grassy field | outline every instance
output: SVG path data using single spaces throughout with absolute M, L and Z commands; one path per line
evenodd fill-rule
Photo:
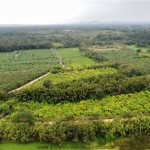
M 95 150 L 109 150 L 111 148 L 113 150 L 119 150 L 119 146 L 113 142 L 107 142 L 107 144 L 106 145 L 106 141 L 105 141 L 101 138 L 96 138 L 94 141 L 86 143 L 78 142 L 65 142 L 67 143 L 60 145 L 62 146 L 55 145 L 57 144 L 45 143 L 32 143 L 24 144 L 18 143 L 20 144 L 14 143 L 12 143 L 0 144 L 0 149 L 3 150 L 44 150 L 42 149 L 51 150 L 82 150 L 86 149 Z
M 84 148 L 86 144 L 84 144 L 79 142 L 75 143 L 67 142 L 69 143 L 67 143 L 62 146 L 61 147 L 55 144 L 45 143 L 36 143 L 22 144 L 12 143 L 0 144 L 0 149 L 3 150 L 41 150 L 45 149 L 50 150 L 56 149 L 57 150 L 79 150 L 83 149 L 83 146 Z
M 53 46 L 56 48 L 60 48 L 64 46 L 62 43 L 55 43 L 57 42 L 53 43 Z
M 78 48 L 64 48 L 62 49 L 58 49 L 58 51 L 63 61 L 67 68 L 73 68 L 71 67 L 75 68 L 80 67 L 93 65 L 97 64 L 97 63 L 90 59 L 86 57 L 82 56 Z
M 143 53 L 144 52 L 145 52 L 150 49 L 150 48 L 144 47 L 138 47 L 135 45 L 130 45 L 132 46 L 127 45 L 126 47 L 128 48 L 136 51 L 137 49 L 141 49 Z
M 150 147 L 149 140 L 149 136 L 143 136 L 139 137 L 134 137 L 117 139 L 113 141 L 109 142 L 101 138 L 96 138 L 94 141 L 86 143 L 78 142 L 67 142 L 61 146 L 55 145 L 57 144 L 45 143 L 29 143 L 25 144 L 17 143 L 6 143 L 0 144 L 0 149 L 3 150 L 44 150 L 42 149 L 51 150 L 82 150 L 86 149 L 95 150 L 131 150 L 131 148 L 132 146 L 132 149 L 141 150 L 146 149 L 148 150 Z
M 108 51 L 118 51 L 123 49 L 126 47 L 122 44 L 116 43 L 114 43 L 111 45 L 97 46 L 93 46 L 89 47 L 90 50 L 103 51 L 101 52 L 105 51 L 103 52 Z

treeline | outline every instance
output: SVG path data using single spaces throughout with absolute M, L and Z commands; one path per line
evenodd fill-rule
M 11 44 L 9 45 L 7 45 L 3 44 L 5 45 L 0 45 L 0 52 L 12 52 L 16 50 L 21 50 L 36 49 L 49 49 L 54 47 L 52 43 L 51 42 L 47 42 L 47 43 L 32 44 L 28 43 L 29 44 L 19 44 L 18 46 L 17 42 L 15 45 L 14 42 L 11 46 Z
M 67 141 L 75 141 L 73 142 L 81 141 L 87 143 L 93 140 L 97 137 L 101 137 L 110 142 L 117 138 L 126 137 L 136 135 L 142 135 L 142 134 L 146 135 L 150 133 L 150 119 L 148 118 L 142 118 L 138 117 L 134 119 L 117 120 L 117 121 L 108 122 L 104 122 L 100 120 L 95 121 L 86 119 L 87 120 L 78 120 L 62 121 L 52 122 L 52 124 L 51 125 L 45 122 L 46 123 L 40 123 L 36 122 L 32 124 L 23 121 L 19 122 L 1 122 L 0 127 L 0 141 L 21 142 L 48 142 L 55 143 L 60 145 Z
M 150 46 L 150 33 L 149 29 L 141 28 L 132 28 L 132 30 L 130 29 L 123 30 L 121 29 L 117 30 L 119 29 L 114 30 L 110 29 L 109 28 L 110 32 L 106 32 L 105 34 L 103 33 L 99 33 L 96 37 L 94 43 L 99 43 L 104 42 L 106 43 L 111 42 L 109 43 L 114 42 L 118 42 L 125 43 L 129 45 L 137 45 L 137 47 L 146 47 Z
M 108 59 L 106 58 L 98 52 L 97 51 L 93 51 L 89 49 L 86 47 L 80 47 L 79 49 L 81 53 L 82 51 L 82 55 L 86 56 L 94 60 L 94 61 L 101 62 L 108 61 Z
M 68 101 L 72 102 L 76 102 L 85 99 L 93 98 L 96 99 L 100 99 L 108 95 L 115 95 L 138 92 L 147 88 L 149 88 L 150 78 L 150 77 L 131 77 L 131 78 L 121 74 L 113 74 L 115 75 L 99 76 L 94 76 L 87 79 L 81 79 L 72 81 L 65 83 L 61 83 L 54 85 L 52 84 L 48 86 L 39 87 L 28 89 L 21 90 L 15 93 L 15 97 L 20 101 L 24 102 L 29 101 L 36 101 L 41 102 L 45 100 L 49 103 L 56 103 Z
M 58 33 L 53 35 L 54 34 L 46 33 L 30 33 L 26 32 L 24 33 L 10 33 L 0 34 L 0 52 L 11 52 L 15 50 L 20 50 L 37 49 L 49 49 L 54 47 L 56 46 L 52 43 L 60 43 L 62 44 L 64 48 L 73 47 L 79 47 L 80 45 L 80 41 L 77 39 L 70 37 L 69 35 L 63 34 L 60 33 L 60 36 L 57 36 Z
M 134 44 L 138 46 L 139 47 L 146 47 L 150 46 L 150 31 L 148 30 L 143 30 L 145 29 L 141 30 L 133 30 L 130 32 L 128 32 L 126 36 L 127 36 L 127 42 L 125 42 L 129 45 L 133 45 Z
M 110 33 L 111 34 L 98 34 L 96 38 L 97 39 L 101 41 L 120 41 L 124 39 L 124 36 L 123 35 L 119 35 Z
M 135 28 L 137 27 L 132 27 L 128 28 L 127 26 L 118 27 L 112 26 L 106 28 L 106 27 L 96 27 L 89 28 L 85 26 L 81 28 L 69 27 L 68 29 L 65 27 L 53 27 L 53 28 L 44 26 L 46 27 L 39 27 L 25 28 L 25 29 L 20 27 L 13 29 L 6 28 L 5 30 L 0 32 L 0 52 L 8 52 L 16 50 L 35 49 L 44 49 L 55 47 L 52 43 L 60 43 L 62 44 L 64 48 L 73 47 L 79 47 L 84 45 L 88 46 L 95 45 L 111 45 L 115 42 L 120 43 L 131 45 L 136 45 L 139 47 L 146 47 L 150 46 L 150 33 L 149 28 L 141 27 Z M 92 34 L 96 31 L 98 34 L 96 35 Z M 76 33 L 80 33 L 79 35 Z

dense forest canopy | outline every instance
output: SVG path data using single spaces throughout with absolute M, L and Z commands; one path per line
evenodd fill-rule
M 8 52 L 16 50 L 38 49 L 49 48 L 55 47 L 56 46 L 52 43 L 62 43 L 61 47 L 78 47 L 84 45 L 82 44 L 91 45 L 95 45 L 112 44 L 112 42 L 119 42 L 130 45 L 136 45 L 140 47 L 146 46 L 146 47 L 150 46 L 150 31 L 148 26 L 120 25 L 115 26 L 114 24 L 113 26 L 107 25 L 108 26 L 100 25 L 60 25 L 54 26 L 50 25 L 52 26 L 1 26 L 0 29 L 0 51 L 3 52 Z

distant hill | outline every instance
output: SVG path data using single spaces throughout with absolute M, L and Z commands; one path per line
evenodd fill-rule
M 112 21 L 108 22 L 110 21 L 106 22 L 94 21 L 90 21 L 86 22 L 84 21 L 82 22 L 76 22 L 76 24 L 83 24 L 92 25 L 96 25 L 100 24 L 101 25 L 105 24 L 116 25 L 130 24 L 150 24 L 150 21 L 136 22 L 122 22 L 116 21 Z

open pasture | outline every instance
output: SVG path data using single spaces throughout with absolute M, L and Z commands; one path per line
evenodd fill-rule
M 62 62 L 63 60 L 65 66 L 68 68 L 73 68 L 71 67 L 76 68 L 86 66 L 94 65 L 97 64 L 97 63 L 87 57 L 81 55 L 81 53 L 78 48 L 62 48 L 64 49 L 59 49 L 57 50 L 59 54 L 62 59 Z
M 93 46 L 89 47 L 90 50 L 103 51 L 101 52 L 105 51 L 103 52 L 108 51 L 118 51 L 123 49 L 126 47 L 122 44 L 116 43 L 111 44 L 113 45 L 109 45 L 99 46 L 101 45 Z
M 150 49 L 149 47 L 138 47 L 135 45 L 129 45 L 131 46 L 127 45 L 126 47 L 132 50 L 136 50 L 135 51 L 138 49 L 141 49 L 142 52 L 148 52 L 146 51 Z

